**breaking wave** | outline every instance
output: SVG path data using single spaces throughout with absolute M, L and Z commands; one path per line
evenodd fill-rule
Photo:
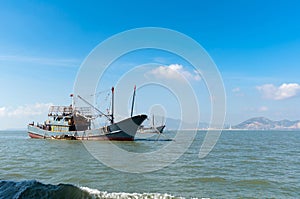
M 145 198 L 150 199 L 154 198 L 165 199 L 178 199 L 183 197 L 176 197 L 168 194 L 152 193 L 111 193 L 104 191 L 100 191 L 96 189 L 92 189 L 87 187 L 79 187 L 69 184 L 60 184 L 56 185 L 48 184 L 44 184 L 35 180 L 29 180 L 20 182 L 10 181 L 0 181 L 0 198 L 24 199 L 29 198 L 49 199 L 60 198 L 86 199 L 131 199 Z

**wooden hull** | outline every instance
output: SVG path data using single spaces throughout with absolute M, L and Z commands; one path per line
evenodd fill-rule
M 28 133 L 29 137 L 35 139 L 45 139 L 45 137 L 41 135 L 35 133 L 29 132 Z

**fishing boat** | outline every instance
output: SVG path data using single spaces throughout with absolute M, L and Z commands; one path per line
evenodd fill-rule
M 76 96 L 84 102 L 90 106 L 84 107 L 76 107 L 72 105 L 68 106 L 51 106 L 49 109 L 48 118 L 45 122 L 41 124 L 32 122 L 28 126 L 28 133 L 29 137 L 39 139 L 46 139 L 69 140 L 105 140 L 128 141 L 133 141 L 139 127 L 148 116 L 143 114 L 133 116 L 132 112 L 130 117 L 117 122 L 115 122 L 114 117 L 113 107 L 114 97 L 114 86 L 111 90 L 112 94 L 112 109 L 111 114 L 105 114 L 79 95 Z M 109 123 L 108 125 L 105 125 L 98 128 L 92 128 L 91 122 L 98 116 L 105 116 Z M 97 111 L 99 113 L 96 117 L 93 111 Z M 136 87 L 134 89 L 134 94 L 135 96 Z M 132 107 L 134 104 L 134 97 L 133 99 Z M 76 97 L 72 95 L 72 98 Z
M 162 123 L 161 125 L 157 126 L 156 127 L 155 122 L 154 115 L 152 115 L 152 119 L 151 126 L 149 127 L 143 126 L 145 125 L 140 125 L 140 127 L 139 127 L 137 132 L 140 133 L 151 133 L 162 134 L 165 127 L 166 126 Z
M 138 128 L 138 133 L 156 133 L 160 134 L 164 132 L 163 131 L 165 127 L 165 125 L 160 125 L 162 126 L 151 127 L 153 126 L 149 127 L 141 126 Z

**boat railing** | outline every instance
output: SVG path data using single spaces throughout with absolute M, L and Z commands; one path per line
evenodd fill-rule
M 73 110 L 72 106 L 51 106 L 49 109 L 49 114 L 51 115 L 55 114 L 59 115 L 59 114 L 63 115 L 67 115 L 72 113 L 73 111 Z
M 73 108 L 72 106 L 51 106 L 49 109 L 48 117 L 49 116 L 65 116 L 72 115 L 74 111 L 80 114 L 81 115 L 90 116 L 94 115 L 93 114 L 91 107 L 77 107 Z

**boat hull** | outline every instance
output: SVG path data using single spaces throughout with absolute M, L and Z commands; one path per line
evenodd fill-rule
M 136 134 L 138 128 L 147 117 L 146 115 L 137 115 L 108 126 L 103 127 L 101 128 L 82 131 L 76 131 L 58 132 L 46 130 L 32 125 L 28 125 L 28 133 L 29 137 L 36 139 L 62 139 L 71 137 L 77 140 L 104 140 L 127 141 L 133 141 Z
M 29 132 L 28 133 L 29 137 L 35 139 L 44 139 L 45 137 L 41 135 L 35 133 Z

